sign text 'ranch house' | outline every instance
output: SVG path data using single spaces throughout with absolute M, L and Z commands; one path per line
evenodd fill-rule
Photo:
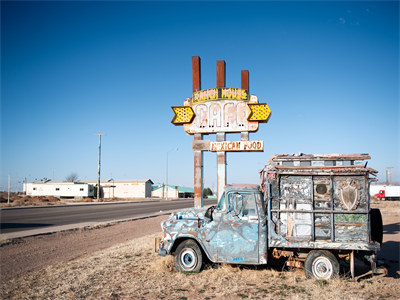
M 193 93 L 193 104 L 209 101 L 228 99 L 231 100 L 248 100 L 248 95 L 246 90 L 238 88 L 211 88 L 213 89 L 208 89 L 199 91 Z

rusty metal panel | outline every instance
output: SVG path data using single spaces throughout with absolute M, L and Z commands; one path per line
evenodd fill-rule
M 197 91 L 201 90 L 201 61 L 199 56 L 193 56 L 192 59 L 192 72 L 193 92 L 197 92 Z
M 217 70 L 216 83 L 216 87 L 219 88 L 225 87 L 226 79 L 226 74 L 225 70 L 226 66 L 225 61 L 221 60 L 222 61 L 217 61 Z
M 249 86 L 249 71 L 247 70 L 242 70 L 241 73 L 241 88 L 245 90 L 247 90 L 248 93 L 250 93 Z
M 201 150 L 205 151 L 209 151 L 211 142 L 210 140 L 193 140 L 192 143 L 192 150 L 196 150 L 201 151 Z

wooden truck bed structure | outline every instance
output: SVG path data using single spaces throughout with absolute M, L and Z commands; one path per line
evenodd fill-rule
M 273 156 L 266 167 L 262 171 L 262 188 L 268 199 L 269 229 L 269 247 L 298 248 L 314 248 L 352 250 L 376 250 L 380 245 L 371 241 L 369 187 L 370 174 L 375 175 L 377 171 L 366 167 L 364 160 L 371 158 L 366 154 L 354 155 L 288 155 L 282 154 Z

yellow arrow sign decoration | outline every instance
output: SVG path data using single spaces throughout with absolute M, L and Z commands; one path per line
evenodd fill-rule
M 267 104 L 266 103 L 262 103 L 252 104 L 248 103 L 248 107 L 249 107 L 251 111 L 247 120 L 250 121 L 267 122 L 269 117 L 271 113 L 271 111 Z
M 172 120 L 171 123 L 175 125 L 180 125 L 190 123 L 193 121 L 195 115 L 193 109 L 189 106 L 174 106 L 172 107 L 171 107 L 175 114 L 175 115 Z

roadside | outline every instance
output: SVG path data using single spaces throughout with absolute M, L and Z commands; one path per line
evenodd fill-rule
M 105 224 L 90 228 L 79 228 L 71 231 L 59 232 L 53 234 L 27 237 L 20 239 L 14 239 L 11 243 L 0 246 L 1 256 L 0 254 L 1 286 L 5 282 L 13 278 L 17 278 L 25 274 L 35 270 L 39 270 L 51 265 L 62 264 L 110 247 L 114 245 L 157 232 L 161 232 L 160 222 L 168 217 L 162 214 L 162 216 L 118 223 L 113 225 L 109 224 Z
M 68 224 L 68 225 L 46 227 L 35 229 L 5 233 L 0 233 L 0 246 L 3 245 L 16 242 L 13 240 L 23 238 L 56 233 L 69 231 L 74 230 L 86 230 L 93 229 L 110 226 L 123 222 L 151 218 L 164 215 L 169 215 L 173 210 L 167 211 L 161 211 L 157 213 L 141 215 L 124 219 L 119 219 L 110 221 L 98 222 L 88 222 Z

